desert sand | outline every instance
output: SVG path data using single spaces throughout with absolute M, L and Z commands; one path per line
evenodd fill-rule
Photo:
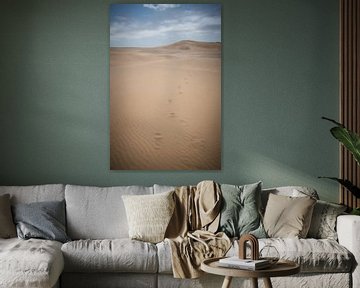
M 187 41 L 181 41 L 171 45 L 154 48 L 110 48 L 110 168 L 116 170 L 216 170 L 221 169 L 221 43 L 214 43 Z

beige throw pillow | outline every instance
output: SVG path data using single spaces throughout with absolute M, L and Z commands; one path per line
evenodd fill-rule
M 15 225 L 13 221 L 11 210 L 10 198 L 11 197 L 7 194 L 0 196 L 0 238 L 12 238 L 17 236 L 16 231 Z
M 297 237 L 302 238 L 306 238 L 310 225 L 312 214 L 316 200 L 310 197 L 292 197 L 270 194 L 269 199 L 267 204 L 263 221 L 264 227 L 269 237 L 290 238 Z
M 174 191 L 164 193 L 151 195 L 126 195 L 122 196 L 126 212 L 129 229 L 129 238 L 154 243 L 161 242 L 164 238 L 165 233 L 169 222 L 172 216 L 174 210 L 175 204 L 173 196 Z

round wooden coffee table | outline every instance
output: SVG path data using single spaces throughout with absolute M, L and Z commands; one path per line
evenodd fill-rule
M 286 260 L 280 260 L 269 268 L 258 270 L 248 270 L 233 268 L 224 267 L 220 266 L 218 260 L 222 258 L 212 258 L 203 261 L 201 265 L 201 270 L 211 274 L 221 275 L 225 277 L 222 288 L 229 288 L 233 277 L 252 278 L 253 288 L 258 288 L 258 278 L 263 278 L 264 282 L 266 288 L 272 288 L 270 277 L 289 276 L 300 272 L 300 266 L 294 262 Z

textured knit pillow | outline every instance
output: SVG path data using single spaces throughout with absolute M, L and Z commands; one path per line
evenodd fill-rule
M 345 212 L 347 206 L 327 202 L 319 200 L 315 204 L 310 227 L 308 234 L 308 237 L 318 239 L 328 239 L 337 240 L 336 224 L 336 220 L 339 215 Z
M 129 231 L 129 237 L 132 239 L 155 243 L 161 242 L 164 238 L 165 233 L 169 222 L 172 216 L 174 210 L 175 204 L 173 196 L 174 191 L 151 195 L 126 195 L 122 196 L 128 221 Z
M 222 184 L 221 189 L 223 199 L 220 217 L 219 231 L 225 232 L 230 237 L 239 237 L 244 234 L 250 233 L 259 238 L 265 238 L 266 234 L 262 224 L 260 213 L 260 204 L 261 182 L 242 186 Z
M 16 237 L 16 231 L 12 216 L 11 211 L 10 197 L 8 193 L 4 195 L 0 196 L 0 238 L 11 238 Z
M 48 201 L 44 202 L 37 202 L 26 204 L 15 204 L 13 207 L 14 220 L 16 224 L 17 232 L 19 238 L 26 239 L 35 238 L 60 241 L 64 243 L 70 240 L 65 231 L 65 201 Z
M 297 237 L 302 238 L 306 238 L 310 225 L 313 210 L 316 200 L 308 196 L 304 197 L 292 197 L 269 194 L 269 197 L 265 212 L 263 223 L 266 231 L 269 237 L 288 238 L 292 238 Z

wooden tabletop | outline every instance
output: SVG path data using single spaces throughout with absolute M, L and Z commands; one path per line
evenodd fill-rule
M 294 262 L 286 260 L 280 260 L 275 264 L 268 268 L 259 270 L 249 270 L 234 268 L 225 267 L 219 266 L 218 260 L 222 258 L 213 258 L 204 260 L 201 265 L 201 270 L 205 271 L 205 272 L 218 275 L 234 277 L 254 278 L 258 278 L 267 277 L 265 278 L 284 276 L 292 275 L 300 272 L 300 266 Z

